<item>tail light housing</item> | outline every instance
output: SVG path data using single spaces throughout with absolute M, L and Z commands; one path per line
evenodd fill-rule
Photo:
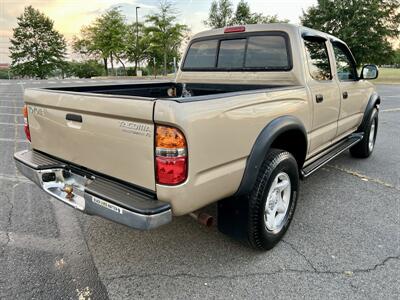
M 173 127 L 157 125 L 156 128 L 155 147 L 156 181 L 158 184 L 171 185 L 177 185 L 183 182 L 187 179 L 188 164 L 187 147 L 185 136 L 179 129 Z
M 30 141 L 31 141 L 31 137 L 30 132 L 28 120 L 28 106 L 26 105 L 24 105 L 23 108 L 24 127 L 24 131 L 27 139 Z

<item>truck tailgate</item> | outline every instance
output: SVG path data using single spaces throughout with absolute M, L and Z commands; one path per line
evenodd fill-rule
M 25 101 L 28 106 L 28 117 L 32 142 L 32 148 L 103 174 L 117 178 L 149 190 L 155 191 L 154 158 L 154 137 L 153 108 L 155 99 L 143 98 L 118 97 L 86 94 L 55 92 L 39 89 L 28 89 L 25 93 Z

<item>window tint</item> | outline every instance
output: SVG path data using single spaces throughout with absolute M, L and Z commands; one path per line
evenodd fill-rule
M 310 73 L 313 79 L 318 80 L 330 80 L 332 77 L 328 54 L 326 46 L 324 41 L 310 40 L 304 40 L 306 48 L 307 57 Z
M 289 44 L 287 38 L 282 34 L 276 34 L 264 34 L 266 35 L 254 34 L 249 36 L 242 34 L 236 38 L 230 35 L 210 40 L 194 41 L 187 52 L 182 70 L 230 70 L 234 71 L 257 70 L 291 70 L 291 58 L 288 49 Z
M 281 36 L 253 36 L 248 39 L 248 44 L 246 58 L 245 67 L 265 68 L 278 69 L 286 69 L 289 67 L 287 49 L 285 39 Z
M 243 67 L 245 48 L 246 43 L 246 39 L 235 39 L 233 40 L 225 40 L 221 41 L 219 53 L 218 58 L 218 63 L 217 68 L 239 68 Z
M 214 67 L 215 63 L 216 52 L 217 50 L 218 40 L 207 40 L 205 41 L 201 41 L 193 43 L 190 48 L 187 54 L 185 61 L 185 67 L 190 68 L 207 68 Z
M 350 54 L 339 45 L 334 43 L 333 46 L 335 55 L 337 72 L 338 77 L 340 81 L 349 80 L 355 80 L 357 79 L 357 75 L 355 67 L 353 61 L 350 56 Z

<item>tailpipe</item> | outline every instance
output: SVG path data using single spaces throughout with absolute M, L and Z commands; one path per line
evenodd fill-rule
M 203 212 L 195 212 L 188 214 L 193 218 L 198 222 L 198 223 L 207 227 L 212 227 L 214 224 L 214 220 L 213 216 Z

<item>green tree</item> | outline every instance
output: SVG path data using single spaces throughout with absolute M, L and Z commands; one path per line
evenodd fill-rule
M 145 35 L 145 27 L 143 23 L 137 23 L 138 28 L 136 30 L 136 23 L 127 26 L 127 35 L 125 40 L 126 42 L 125 52 L 123 56 L 126 59 L 130 62 L 134 62 L 135 64 L 134 71 L 136 75 L 138 64 L 143 61 L 148 57 L 147 48 L 148 50 L 148 40 Z M 138 34 L 138 40 L 137 37 L 137 32 Z
M 242 0 L 238 3 L 233 19 L 229 22 L 228 26 L 229 25 L 236 25 L 255 24 L 278 23 L 287 23 L 288 21 L 287 19 L 281 20 L 275 15 L 270 16 L 268 15 L 264 15 L 260 13 L 252 13 L 249 5 L 246 1 Z
M 73 61 L 68 63 L 68 67 L 66 72 L 68 77 L 69 76 L 75 76 L 81 78 L 90 78 L 96 76 L 101 76 L 103 73 L 103 66 L 96 60 L 86 60 L 88 61 L 81 62 Z
M 53 28 L 54 22 L 45 15 L 31 6 L 24 8 L 24 13 L 17 18 L 18 22 L 18 26 L 13 29 L 13 36 L 10 41 L 11 43 L 10 50 L 12 62 L 11 65 L 13 73 L 20 76 L 38 77 L 42 79 L 45 78 L 57 68 L 63 68 L 63 63 L 66 51 L 66 43 L 64 37 Z
M 393 56 L 393 50 L 389 39 L 398 37 L 399 33 L 400 19 L 400 2 L 397 0 L 355 0 L 351 1 L 345 0 L 318 0 L 318 4 L 309 8 L 301 17 L 301 21 L 303 25 L 329 33 L 340 38 L 346 42 L 351 49 L 356 59 L 358 64 L 372 63 L 379 64 L 387 63 Z
M 229 0 L 213 0 L 210 9 L 208 19 L 203 23 L 212 28 L 220 28 L 233 25 L 257 24 L 274 23 L 287 23 L 289 20 L 281 20 L 275 15 L 270 16 L 259 13 L 252 13 L 249 4 L 244 0 L 240 0 L 236 8 L 235 12 L 233 12 L 233 3 Z
M 100 56 L 104 63 L 106 75 L 108 75 L 108 61 L 110 62 L 112 71 L 114 72 L 114 60 L 119 61 L 125 70 L 125 65 L 122 59 L 125 52 L 126 46 L 127 27 L 125 22 L 125 18 L 118 7 L 108 11 L 99 17 L 89 26 L 82 28 L 81 33 L 81 37 L 75 37 L 73 43 L 73 48 L 75 52 L 86 55 L 91 58 L 97 58 Z
M 204 24 L 212 28 L 221 28 L 227 26 L 232 25 L 233 11 L 233 5 L 231 1 L 227 0 L 213 0 L 210 7 L 208 19 L 204 22 Z
M 158 58 L 162 56 L 164 75 L 167 75 L 168 65 L 168 61 L 175 57 L 179 58 L 179 49 L 188 29 L 186 25 L 176 23 L 176 11 L 168 1 L 164 1 L 160 3 L 159 12 L 148 16 L 146 21 L 150 24 L 145 29 L 145 33 L 147 36 L 145 41 L 148 45 L 147 53 L 152 57 Z
M 397 66 L 398 67 L 400 67 L 400 48 L 399 48 L 397 49 L 396 49 L 391 63 Z

